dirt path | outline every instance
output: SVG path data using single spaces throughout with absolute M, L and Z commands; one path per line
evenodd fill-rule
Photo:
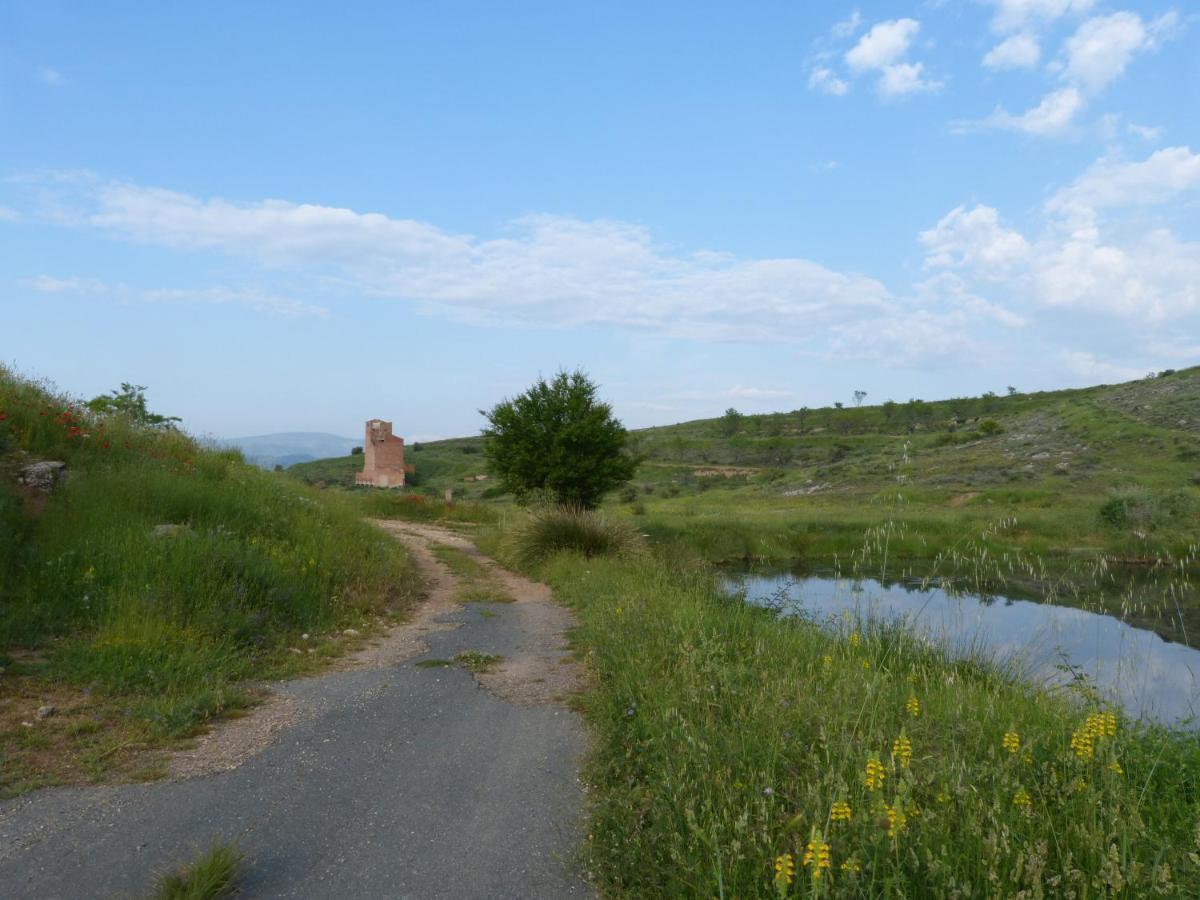
M 582 822 L 582 794 L 576 771 L 586 743 L 581 721 L 562 702 L 581 682 L 564 642 L 572 616 L 554 601 L 547 588 L 502 569 L 453 532 L 427 525 L 379 521 L 380 526 L 408 546 L 430 583 L 429 595 L 409 621 L 341 661 L 334 672 L 278 685 L 272 699 L 246 718 L 224 724 L 170 764 L 171 781 L 156 784 L 46 790 L 0 804 L 0 884 L 6 897 L 100 897 L 143 893 L 157 868 L 177 862 L 216 838 L 236 840 L 249 859 L 241 897 L 458 897 L 519 898 L 590 896 L 574 856 Z M 467 553 L 516 602 L 459 604 L 460 581 L 431 551 L 438 543 Z M 474 674 L 449 662 L 461 653 L 496 661 L 492 669 Z

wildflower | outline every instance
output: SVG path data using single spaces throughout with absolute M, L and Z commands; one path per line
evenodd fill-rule
M 1092 730 L 1086 725 L 1075 730 L 1072 736 L 1070 746 L 1076 757 L 1082 760 L 1091 758 L 1094 754 L 1094 736 Z
M 871 667 L 871 662 L 867 659 L 862 659 L 862 668 L 865 670 L 869 670 Z
M 1032 801 L 1030 796 L 1024 788 L 1020 788 L 1013 794 L 1012 802 L 1015 806 L 1023 808 L 1029 807 Z
M 1115 774 L 1119 776 L 1124 774 L 1123 768 L 1118 761 L 1114 760 L 1106 767 Z
M 898 803 L 896 805 L 890 806 L 885 806 L 885 810 L 887 822 L 887 834 L 889 838 L 894 838 L 905 829 L 907 822 L 907 817 Z
M 775 870 L 775 882 L 777 887 L 781 888 L 785 888 L 792 883 L 794 876 L 794 859 L 791 853 L 784 853 L 776 857 L 774 866 Z
M 943 804 L 948 803 L 950 798 L 948 794 L 944 792 L 939 792 L 936 796 L 936 802 L 939 804 Z
M 893 742 L 892 753 L 894 758 L 901 768 L 908 768 L 911 762 L 912 754 L 912 749 L 911 740 L 903 734 Z
M 835 822 L 840 821 L 850 821 L 852 817 L 852 810 L 848 803 L 842 801 L 838 801 L 833 804 L 831 808 L 830 819 Z
M 876 756 L 872 756 L 867 762 L 865 772 L 865 779 L 866 787 L 870 790 L 877 790 L 882 789 L 886 776 L 884 768 L 882 764 Z
M 1005 732 L 1003 736 L 1002 743 L 1003 748 L 1011 754 L 1016 754 L 1020 748 L 1020 738 L 1018 733 L 1014 732 Z
M 847 873 L 857 873 L 861 871 L 861 864 L 855 859 L 851 858 L 840 865 L 840 871 Z
M 850 634 L 848 639 L 851 646 L 854 647 L 858 647 L 860 644 L 860 634 L 856 631 Z
M 907 700 L 905 705 L 906 709 L 910 716 L 915 717 L 920 715 L 921 708 L 919 699 L 915 696 L 910 696 Z
M 831 667 L 833 660 L 832 655 L 827 654 L 823 656 L 822 661 L 824 667 L 827 668 Z
M 830 846 L 822 838 L 819 832 L 815 831 L 807 843 L 805 852 L 802 859 L 802 865 L 806 868 L 812 868 L 811 876 L 814 881 L 819 879 L 822 874 L 822 869 L 829 869 L 831 865 L 831 859 Z

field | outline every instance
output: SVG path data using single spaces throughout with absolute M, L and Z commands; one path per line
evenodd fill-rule
M 348 626 L 365 633 L 405 611 L 421 587 L 405 555 L 338 495 L 324 494 L 243 463 L 238 453 L 206 450 L 178 431 L 141 427 L 120 416 L 98 417 L 47 387 L 0 369 L 0 695 L 0 795 L 48 783 L 158 774 L 153 759 L 140 751 L 190 736 L 213 716 L 235 714 L 255 700 L 254 680 L 311 670 L 349 643 L 339 633 Z M 43 458 L 66 462 L 66 481 L 49 495 L 17 483 L 20 469 Z

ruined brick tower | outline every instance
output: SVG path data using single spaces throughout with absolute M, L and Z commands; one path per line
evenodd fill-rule
M 364 470 L 356 474 L 355 483 L 361 485 L 370 485 L 378 487 L 401 487 L 405 484 L 404 443 L 403 439 L 392 435 L 392 423 L 376 419 L 366 421 L 364 447 Z

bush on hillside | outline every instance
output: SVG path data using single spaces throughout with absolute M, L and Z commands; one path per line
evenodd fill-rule
M 647 549 L 644 540 L 636 530 L 626 523 L 613 520 L 597 512 L 576 507 L 546 506 L 533 509 L 525 520 L 513 527 L 508 535 L 506 555 L 522 568 L 529 568 L 559 552 L 576 552 L 590 558 L 596 556 L 625 557 L 641 555 Z

